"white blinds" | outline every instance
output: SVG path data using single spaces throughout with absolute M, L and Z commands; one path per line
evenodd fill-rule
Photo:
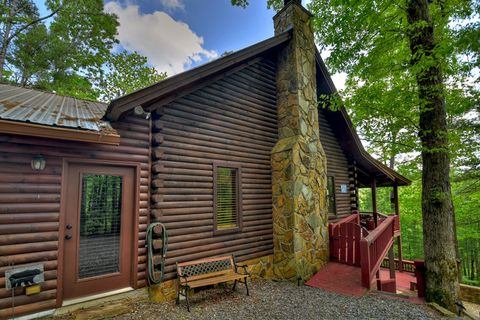
M 221 167 L 220 166 L 216 168 L 216 211 L 216 219 L 217 229 L 225 229 L 238 227 L 238 214 L 239 216 L 238 207 L 238 169 L 235 168 Z

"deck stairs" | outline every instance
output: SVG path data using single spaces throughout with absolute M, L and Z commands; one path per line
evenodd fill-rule
M 395 269 L 390 267 L 390 277 L 380 277 L 380 268 L 387 254 L 391 260 L 391 265 L 394 266 L 393 247 L 394 239 L 399 233 L 400 229 L 398 216 L 383 216 L 379 221 L 378 225 L 374 230 L 368 231 L 360 225 L 360 213 L 354 210 L 353 214 L 336 222 L 329 225 L 330 247 L 330 261 L 347 265 L 359 269 L 357 273 L 359 274 L 361 286 L 367 290 L 376 284 L 377 290 L 396 293 L 396 284 Z

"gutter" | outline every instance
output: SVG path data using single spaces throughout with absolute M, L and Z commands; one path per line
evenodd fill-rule
M 12 121 L 0 120 L 0 133 L 4 133 L 11 134 L 29 136 L 64 140 L 86 142 L 118 146 L 120 143 L 120 135 L 113 133 L 105 134 L 101 132 L 83 130 L 73 129 L 61 127 L 47 126 L 35 124 Z

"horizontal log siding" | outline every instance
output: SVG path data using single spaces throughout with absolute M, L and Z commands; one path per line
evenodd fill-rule
M 141 163 L 141 182 L 139 231 L 140 229 L 137 286 L 145 286 L 145 231 L 148 222 L 149 202 L 149 164 L 150 160 L 149 139 L 150 130 L 148 121 L 136 118 L 127 118 L 113 125 L 122 136 L 120 147 L 101 145 L 7 135 L 0 135 L 0 319 L 11 317 L 11 292 L 5 289 L 5 270 L 10 268 L 10 265 L 20 266 L 33 263 L 44 263 L 46 281 L 41 285 L 42 293 L 25 297 L 23 288 L 16 288 L 15 293 L 15 314 L 18 315 L 35 312 L 56 307 L 57 291 L 57 261 L 59 254 L 59 223 L 63 158 L 75 158 L 137 162 Z M 46 158 L 46 169 L 38 173 L 33 172 L 30 166 L 31 158 L 40 153 Z
M 152 216 L 166 225 L 169 236 L 169 250 L 166 262 L 166 279 L 174 277 L 174 263 L 223 254 L 234 254 L 239 261 L 272 254 L 272 210 L 270 152 L 277 139 L 275 66 L 271 61 L 263 60 L 226 77 L 216 82 L 156 109 L 154 122 L 153 147 L 154 160 L 152 168 Z M 213 236 L 213 173 L 212 164 L 214 160 L 230 161 L 240 164 L 242 168 L 241 184 L 243 193 L 243 228 L 241 232 Z
M 352 161 L 349 166 L 350 187 L 349 190 L 350 190 L 351 206 L 351 210 L 358 210 L 358 184 L 359 186 L 358 177 L 358 172 L 355 161 Z
M 350 214 L 351 210 L 350 179 L 349 174 L 349 165 L 347 157 L 340 146 L 338 140 L 333 132 L 330 124 L 327 120 L 324 113 L 327 111 L 319 109 L 319 123 L 320 139 L 327 158 L 327 175 L 335 177 L 336 210 L 336 215 L 330 215 L 329 218 L 333 219 Z M 340 193 L 340 184 L 347 184 L 347 193 Z

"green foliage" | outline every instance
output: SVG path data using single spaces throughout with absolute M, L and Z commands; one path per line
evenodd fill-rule
M 282 0 L 267 0 L 267 4 L 268 8 L 272 8 L 278 11 L 279 10 L 282 8 L 283 4 Z M 243 7 L 244 8 L 248 6 L 249 5 L 249 1 L 247 0 L 230 0 L 232 5 L 235 6 Z
M 50 25 L 50 44 L 56 54 L 50 57 L 53 74 L 62 73 L 66 70 L 71 69 L 75 71 L 83 70 L 87 73 L 97 71 L 106 61 L 114 44 L 118 42 L 115 37 L 117 33 L 117 28 L 119 24 L 115 15 L 104 12 L 104 5 L 102 0 L 84 0 L 82 1 L 67 1 Z
M 33 87 L 47 91 L 54 92 L 61 95 L 76 97 L 80 99 L 97 100 L 99 92 L 93 85 L 88 77 L 72 72 L 61 72 L 63 73 L 56 74 L 55 77 L 44 79 L 41 78 L 33 84 Z
M 147 59 L 135 52 L 129 54 L 126 50 L 116 54 L 111 52 L 116 42 L 117 28 L 119 24 L 115 15 L 104 12 L 103 0 L 86 0 L 82 1 L 64 0 L 48 0 L 44 3 L 52 12 L 44 17 L 39 17 L 37 7 L 32 1 L 22 0 L 4 2 L 0 9 L 0 23 L 3 27 L 3 43 L 6 47 L 5 59 L 7 69 L 3 74 L 5 81 L 24 86 L 29 86 L 83 99 L 96 100 L 100 97 L 106 101 L 131 92 L 159 81 L 166 77 L 166 73 L 159 73 L 147 63 Z M 45 18 L 51 16 L 52 20 L 48 26 L 44 24 Z M 12 39 L 11 43 L 6 40 L 8 28 L 12 29 L 8 33 Z M 12 11 L 19 13 L 12 17 Z M 0 66 L 2 64 L 0 49 Z
M 248 4 L 248 0 L 231 0 L 231 4 L 234 6 L 236 6 L 243 7 L 243 8 L 247 7 L 249 3 Z
M 12 67 L 16 71 L 12 73 L 15 77 L 16 82 L 22 86 L 31 85 L 34 76 L 49 69 L 48 58 L 49 51 L 48 46 L 48 31 L 45 25 L 41 24 L 35 26 L 34 26 L 24 33 L 19 35 L 14 41 L 13 51 L 11 55 L 7 56 L 7 61 Z
M 110 56 L 106 65 L 108 69 L 107 73 L 103 75 L 101 80 L 98 85 L 103 100 L 108 101 L 163 80 L 167 76 L 166 73 L 158 73 L 154 68 L 147 65 L 147 58 L 135 52 L 130 54 L 125 50 L 121 52 Z
M 82 177 L 82 194 L 80 228 L 80 236 L 94 236 L 120 233 L 121 204 L 122 196 L 122 176 L 117 176 L 84 174 Z
M 48 90 L 52 90 L 67 95 L 83 98 L 96 99 L 98 95 L 98 91 L 94 89 L 91 79 L 95 74 L 102 74 L 102 67 L 110 55 L 110 50 L 117 41 L 115 37 L 118 24 L 116 16 L 103 12 L 103 0 L 89 0 L 87 1 L 67 1 L 50 25 L 49 32 L 47 57 L 49 68 L 38 74 L 38 85 Z
M 312 22 L 316 32 L 316 39 L 321 48 L 331 52 L 326 62 L 332 72 L 346 72 L 348 76 L 345 90 L 339 93 L 343 105 L 347 108 L 363 139 L 367 141 L 368 150 L 388 165 L 395 168 L 413 180 L 412 186 L 400 188 L 400 197 L 402 232 L 405 256 L 412 259 L 422 257 L 421 174 L 422 167 L 420 153 L 435 151 L 422 149 L 419 139 L 418 110 L 425 107 L 418 98 L 416 75 L 440 61 L 446 80 L 445 93 L 448 115 L 450 156 L 453 167 L 453 199 L 455 204 L 460 255 L 472 265 L 471 255 L 480 256 L 478 245 L 480 237 L 477 221 L 478 210 L 471 207 L 471 199 L 478 199 L 480 191 L 478 187 L 480 163 L 478 159 L 480 150 L 479 86 L 473 82 L 478 81 L 479 25 L 478 15 L 480 6 L 478 2 L 458 0 L 432 1 L 430 5 L 437 43 L 432 56 L 420 52 L 418 56 L 411 56 L 407 34 L 411 29 L 407 22 L 404 1 L 377 0 L 359 1 L 331 1 L 313 0 L 309 7 L 314 15 Z M 379 211 L 389 210 L 388 192 L 380 189 L 378 193 Z M 464 270 L 465 279 L 478 280 L 478 259 L 469 269 L 470 275 Z M 366 211 L 371 204 L 369 193 L 362 192 L 360 198 Z M 457 191 L 463 183 L 477 186 L 460 195 Z M 443 192 L 438 192 L 437 198 L 444 197 Z M 412 59 L 416 59 L 419 63 L 412 65 Z
M 83 98 L 94 99 L 98 97 L 98 91 L 93 88 L 92 81 L 88 80 L 92 74 L 102 74 L 102 67 L 108 57 L 113 46 L 117 42 L 116 37 L 118 23 L 116 15 L 104 13 L 102 0 L 92 0 L 78 1 L 68 0 L 56 1 L 48 0 L 45 5 L 51 10 L 50 14 L 44 17 L 38 17 L 38 10 L 32 1 L 20 1 L 30 9 L 20 18 L 15 18 L 15 31 L 2 34 L 2 44 L 5 48 L 7 67 L 13 71 L 13 81 L 23 86 L 29 85 L 67 95 Z M 13 20 L 9 18 L 10 12 L 18 9 L 19 3 L 11 0 L 2 9 L 2 19 L 5 29 L 9 26 L 8 22 Z M 43 19 L 50 16 L 54 17 L 48 27 L 44 23 Z M 7 38 L 13 38 L 10 43 Z

